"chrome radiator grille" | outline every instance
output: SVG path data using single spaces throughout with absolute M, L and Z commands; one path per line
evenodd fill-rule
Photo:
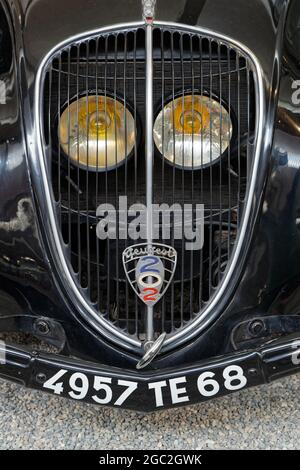
M 119 209 L 119 196 L 128 196 L 128 205 L 146 202 L 146 179 L 144 135 L 145 129 L 145 89 L 146 77 L 145 28 L 140 27 L 100 34 L 68 45 L 54 54 L 48 62 L 43 81 L 43 120 L 45 156 L 52 185 L 53 201 L 65 256 L 78 289 L 100 319 L 125 335 L 141 342 L 145 337 L 145 308 L 128 284 L 122 265 L 122 251 L 133 242 L 119 239 L 102 241 L 96 237 L 97 216 L 96 209 L 101 203 L 110 203 Z M 156 152 L 154 156 L 153 183 L 154 203 L 204 204 L 204 248 L 197 251 L 187 251 L 183 241 L 174 239 L 174 227 L 170 221 L 171 240 L 160 239 L 156 241 L 174 246 L 178 254 L 178 263 L 174 278 L 168 291 L 155 308 L 154 321 L 155 333 L 167 332 L 171 337 L 206 311 L 219 288 L 230 263 L 241 225 L 251 174 L 256 136 L 256 96 L 254 67 L 246 53 L 223 40 L 178 28 L 156 26 L 153 30 L 153 102 L 155 116 L 170 100 L 180 96 L 199 94 L 226 104 L 234 129 L 227 151 L 215 165 L 200 169 L 183 170 L 169 163 Z M 112 171 L 92 172 L 73 163 L 64 153 L 59 143 L 58 132 L 62 113 L 70 104 L 92 94 L 121 100 L 130 110 L 137 125 L 134 146 L 131 157 Z M 123 223 L 122 215 L 118 213 L 117 224 Z M 124 137 L 124 148 L 129 146 Z M 125 128 L 127 116 L 124 112 Z

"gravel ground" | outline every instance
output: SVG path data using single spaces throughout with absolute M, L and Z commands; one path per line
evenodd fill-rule
M 300 449 L 300 404 L 299 397 L 300 375 L 274 383 L 270 386 L 264 386 L 237 393 L 227 397 L 196 406 L 165 411 L 149 415 L 141 415 L 130 411 L 101 408 L 50 396 L 40 392 L 27 390 L 16 385 L 0 381 L 0 449 L 95 449 L 99 450 L 126 449 L 174 449 L 178 450 L 189 449 L 193 450 L 210 449 Z

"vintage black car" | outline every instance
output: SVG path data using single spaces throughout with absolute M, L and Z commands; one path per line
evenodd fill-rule
M 267 382 L 300 371 L 300 6 L 298 1 L 275 0 L 0 0 L 0 378 L 58 395 L 97 404 L 147 411 L 194 403 Z

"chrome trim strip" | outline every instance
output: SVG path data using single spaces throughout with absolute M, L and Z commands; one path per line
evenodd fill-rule
M 5 365 L 6 363 L 6 343 L 4 341 L 0 340 L 0 365 Z
M 153 92 L 153 31 L 152 24 L 148 23 L 146 26 L 146 145 L 145 149 L 146 167 L 146 196 L 147 218 L 147 242 L 150 247 L 152 245 L 153 237 L 153 214 L 152 210 L 153 198 L 153 167 L 154 163 L 153 156 L 154 149 L 153 142 Z M 146 322 L 146 342 L 152 342 L 154 339 L 154 310 L 152 306 L 147 306 L 146 315 L 147 315 Z
M 128 28 L 136 28 L 145 26 L 143 22 L 138 22 L 105 27 L 72 37 L 60 43 L 45 56 L 40 65 L 36 76 L 34 104 L 34 131 L 35 139 L 29 142 L 29 147 L 39 162 L 49 214 L 49 223 L 55 245 L 51 247 L 52 258 L 56 249 L 58 265 L 61 269 L 64 282 L 68 282 L 74 296 L 84 310 L 79 313 L 100 333 L 115 343 L 127 349 L 140 350 L 141 342 L 126 335 L 96 313 L 81 293 L 72 275 L 64 254 L 56 221 L 54 204 L 52 199 L 50 186 L 47 175 L 44 149 L 42 143 L 42 91 L 41 87 L 45 73 L 45 68 L 52 57 L 61 49 L 69 45 L 92 37 L 99 34 L 110 33 Z M 155 21 L 152 26 L 180 29 L 208 36 L 223 41 L 239 50 L 250 59 L 255 69 L 254 77 L 256 84 L 256 137 L 255 154 L 246 205 L 244 209 L 243 218 L 234 252 L 228 266 L 228 270 L 215 296 L 204 311 L 193 321 L 171 336 L 166 339 L 163 350 L 166 351 L 192 339 L 207 327 L 220 313 L 216 307 L 228 287 L 242 249 L 246 232 L 248 228 L 262 146 L 265 111 L 265 96 L 263 84 L 263 75 L 261 67 L 257 58 L 251 51 L 236 40 L 204 28 L 174 23 Z

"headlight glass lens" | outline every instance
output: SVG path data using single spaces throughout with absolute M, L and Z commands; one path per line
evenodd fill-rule
M 233 131 L 233 127 L 229 114 L 225 108 L 219 101 L 203 95 L 185 95 L 181 96 L 170 102 L 159 113 L 155 121 L 154 128 L 154 140 L 157 148 L 166 160 L 175 165 L 187 169 L 196 169 L 211 165 L 216 162 L 229 146 Z
M 122 164 L 131 153 L 135 145 L 136 133 L 134 118 L 131 112 L 121 102 L 110 97 L 90 95 L 74 101 L 64 110 L 60 118 L 58 131 L 60 144 L 64 152 L 71 160 L 75 165 L 91 171 L 103 171 L 113 169 Z

